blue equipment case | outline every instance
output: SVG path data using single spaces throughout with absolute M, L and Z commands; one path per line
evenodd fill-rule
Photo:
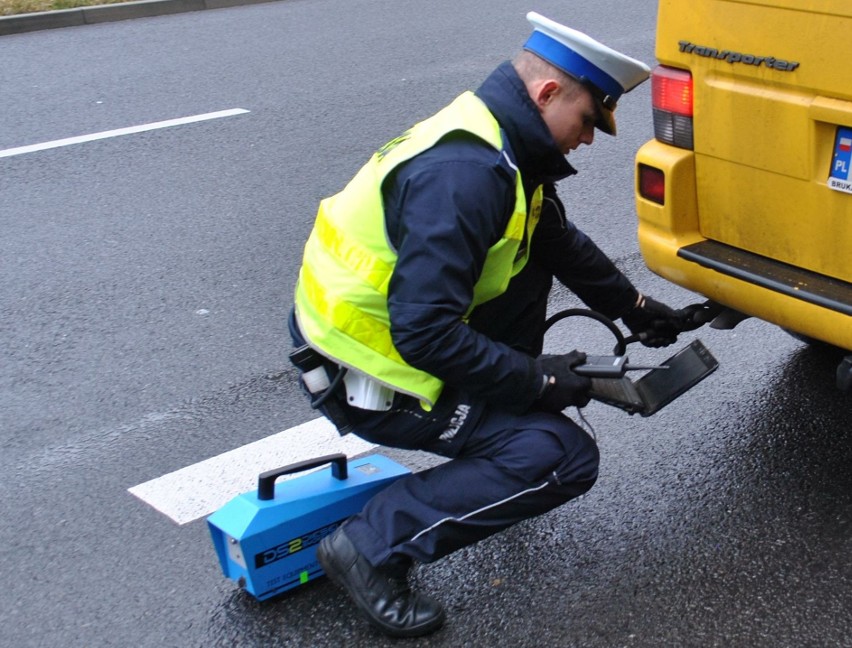
M 316 547 L 323 537 L 330 534 L 347 518 L 357 513 L 372 496 L 401 477 L 411 473 L 408 469 L 377 453 L 349 461 L 344 454 L 334 454 L 290 465 L 263 473 L 258 477 L 258 490 L 239 495 L 208 517 L 208 526 L 224 575 L 236 582 L 259 600 L 264 600 L 315 579 L 324 574 L 316 558 Z M 294 478 L 275 486 L 278 477 L 315 468 L 327 463 L 332 464 L 329 468 Z

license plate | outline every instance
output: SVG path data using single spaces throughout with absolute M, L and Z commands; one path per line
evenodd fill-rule
M 833 189 L 848 193 L 852 193 L 852 128 L 843 127 L 839 127 L 837 131 L 830 173 L 828 181 L 828 186 Z

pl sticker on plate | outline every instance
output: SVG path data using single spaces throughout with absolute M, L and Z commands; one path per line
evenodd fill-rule
M 828 184 L 830 188 L 843 192 L 852 193 L 852 128 L 839 127 L 837 132 Z

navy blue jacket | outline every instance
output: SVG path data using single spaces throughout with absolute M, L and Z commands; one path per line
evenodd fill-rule
M 499 66 L 476 91 L 503 128 L 513 157 L 525 181 L 528 197 L 535 186 L 544 184 L 547 198 L 535 233 L 523 291 L 511 290 L 474 311 L 469 325 L 462 322 L 489 249 L 503 233 L 515 203 L 514 173 L 502 154 L 468 134 L 451 134 L 434 147 L 401 166 L 385 183 L 383 191 L 388 239 L 399 255 L 388 290 L 392 340 L 404 359 L 410 364 L 490 403 L 515 412 L 525 411 L 537 397 L 543 379 L 531 356 L 539 351 L 546 299 L 553 276 L 577 294 L 590 307 L 615 319 L 634 303 L 638 293 L 629 281 L 586 235 L 566 220 L 553 183 L 575 173 L 556 144 L 510 62 Z M 535 307 L 538 323 L 531 325 L 524 314 Z M 526 345 L 517 341 L 532 334 L 539 342 Z

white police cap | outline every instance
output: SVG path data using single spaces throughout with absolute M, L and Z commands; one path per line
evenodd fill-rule
M 585 85 L 590 90 L 598 105 L 599 117 L 596 127 L 614 136 L 616 131 L 613 112 L 621 95 L 633 89 L 649 77 L 651 68 L 641 62 L 606 46 L 583 33 L 555 22 L 535 12 L 528 12 L 527 18 L 535 30 L 524 45 L 524 49 L 534 53 Z

